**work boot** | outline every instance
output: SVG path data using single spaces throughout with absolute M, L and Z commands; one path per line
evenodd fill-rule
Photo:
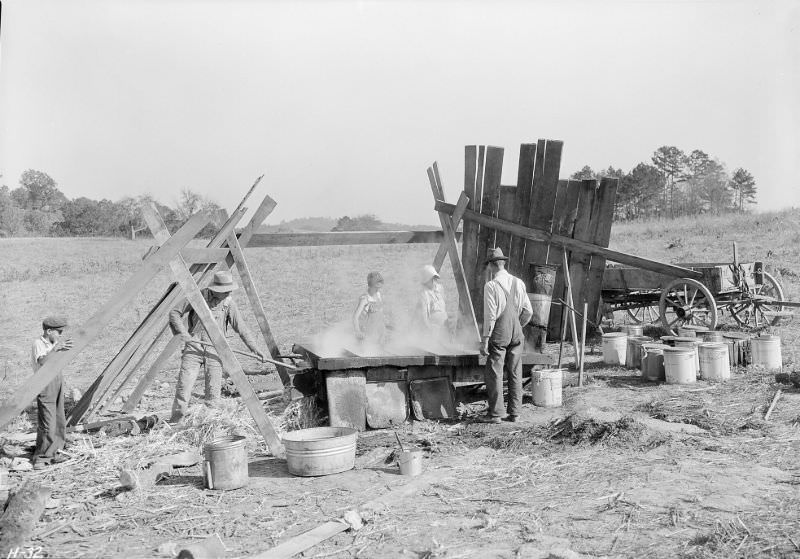
M 519 416 L 510 414 L 503 418 L 503 421 L 512 422 L 516 422 L 518 421 L 518 417 Z

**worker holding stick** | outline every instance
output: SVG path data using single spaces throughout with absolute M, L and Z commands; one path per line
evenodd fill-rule
M 484 285 L 484 311 L 481 353 L 488 356 L 485 373 L 485 383 L 488 395 L 488 413 L 480 420 L 489 423 L 499 423 L 505 415 L 507 421 L 515 422 L 522 407 L 522 355 L 524 343 L 524 335 L 522 329 L 530 320 L 533 313 L 524 282 L 505 271 L 505 264 L 508 259 L 499 248 L 489 249 L 486 263 L 493 278 Z M 509 398 L 507 416 L 503 399 L 503 377 L 504 369 L 507 373 Z
M 205 399 L 207 405 L 212 405 L 221 397 L 222 371 L 222 363 L 206 331 L 188 301 L 183 307 L 174 309 L 170 312 L 169 320 L 173 333 L 180 336 L 185 341 L 170 422 L 179 422 L 186 413 L 193 388 L 201 367 L 205 366 Z M 229 271 L 221 271 L 215 273 L 211 284 L 201 292 L 218 326 L 227 337 L 229 327 L 235 331 L 254 355 L 262 361 L 266 356 L 257 348 L 254 338 L 242 319 L 236 303 L 229 294 L 237 288 Z M 188 328 L 184 323 L 183 318 L 188 313 Z
M 52 464 L 66 461 L 67 457 L 60 453 L 66 443 L 66 420 L 64 408 L 63 376 L 60 372 L 57 377 L 49 383 L 37 397 L 37 432 L 36 445 L 33 455 L 33 467 L 37 470 L 43 469 Z M 64 317 L 51 316 L 44 319 L 42 324 L 43 334 L 34 341 L 32 349 L 32 366 L 35 374 L 54 352 L 69 350 L 72 346 L 72 340 L 62 337 L 67 321 Z

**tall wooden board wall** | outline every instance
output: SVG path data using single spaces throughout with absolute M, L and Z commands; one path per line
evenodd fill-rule
M 563 141 L 539 139 L 536 143 L 521 144 L 516 186 L 501 185 L 503 149 L 491 146 L 465 146 L 465 191 L 470 199 L 469 209 L 515 223 L 579 239 L 607 247 L 609 242 L 617 184 L 617 179 L 603 178 L 599 186 L 595 180 L 559 180 Z M 558 267 L 553 296 L 554 301 L 564 297 L 563 249 L 557 246 L 531 241 L 465 221 L 462 248 L 462 259 L 479 324 L 483 319 L 482 288 L 487 279 L 483 263 L 488 249 L 497 245 L 509 257 L 508 268 L 511 273 L 527 280 L 532 264 L 550 264 Z M 589 305 L 589 320 L 596 321 L 600 313 L 600 295 L 606 260 L 575 251 L 568 254 L 574 304 L 580 310 L 585 300 Z M 553 303 L 548 331 L 551 340 L 560 337 L 562 306 Z

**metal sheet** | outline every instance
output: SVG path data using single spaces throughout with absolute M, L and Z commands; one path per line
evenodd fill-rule
M 414 417 L 419 420 L 426 419 L 444 419 L 456 417 L 453 387 L 449 379 L 443 378 L 428 379 L 411 381 L 410 385 L 411 393 L 411 404 Z
M 367 425 L 371 428 L 389 428 L 404 423 L 408 417 L 408 386 L 406 381 L 398 381 L 396 382 L 369 382 L 366 386 L 366 396 L 367 400 L 366 413 Z

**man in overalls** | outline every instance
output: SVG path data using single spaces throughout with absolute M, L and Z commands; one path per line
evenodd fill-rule
M 522 327 L 526 325 L 532 316 L 532 308 L 524 282 L 508 273 L 505 269 L 507 259 L 500 248 L 489 249 L 486 263 L 493 278 L 484 285 L 483 332 L 481 354 L 488 355 L 485 373 L 485 383 L 488 395 L 488 413 L 480 420 L 490 423 L 500 423 L 504 416 L 507 421 L 515 422 L 521 410 L 522 404 L 522 366 L 521 357 L 523 352 L 524 338 Z M 504 368 L 507 373 L 509 398 L 507 416 L 503 396 L 503 378 Z
M 180 336 L 185 341 L 174 402 L 172 408 L 171 422 L 179 422 L 186 413 L 193 388 L 201 367 L 205 365 L 205 399 L 207 404 L 212 404 L 221 397 L 222 363 L 213 345 L 208 334 L 188 302 L 182 307 L 170 311 L 169 320 L 173 333 Z M 252 335 L 241 318 L 238 308 L 230 293 L 237 288 L 229 271 L 221 271 L 214 274 L 213 283 L 201 291 L 219 329 L 228 337 L 228 327 L 233 329 L 252 352 L 261 359 L 265 356 L 257 347 Z M 188 329 L 184 322 L 182 316 L 188 312 Z

